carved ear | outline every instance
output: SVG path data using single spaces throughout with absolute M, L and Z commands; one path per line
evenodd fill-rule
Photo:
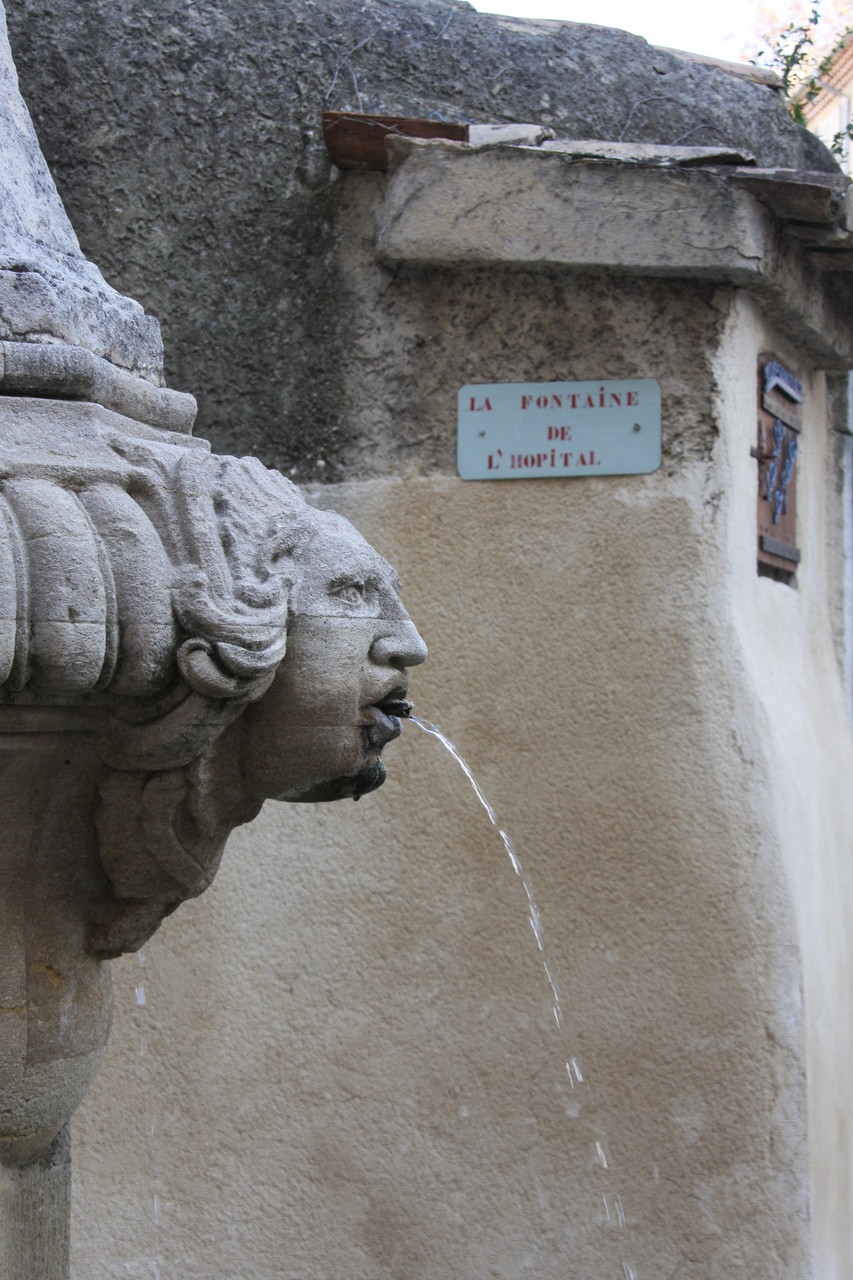
M 211 643 L 201 638 L 192 638 L 182 643 L 177 653 L 177 664 L 182 677 L 195 692 L 212 699 L 231 699 L 245 697 L 248 685 L 252 684 L 242 677 L 227 674 L 217 663 L 213 655 Z

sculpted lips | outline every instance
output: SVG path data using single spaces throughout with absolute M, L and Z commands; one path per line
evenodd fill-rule
M 401 719 L 410 716 L 412 709 L 412 704 L 405 696 L 408 691 L 407 687 L 397 687 L 379 701 L 364 708 L 364 716 L 363 725 L 368 741 L 372 747 L 380 749 L 388 742 L 399 736 L 402 730 Z

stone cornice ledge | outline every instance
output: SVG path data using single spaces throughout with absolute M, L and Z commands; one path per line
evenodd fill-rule
M 149 426 L 180 433 L 191 433 L 197 410 L 197 403 L 192 395 L 157 386 L 114 365 L 86 349 L 62 343 L 29 343 L 0 341 L 0 395 L 48 397 L 57 400 L 80 400 L 103 406 Z
M 575 157 L 559 152 L 523 146 L 476 148 L 457 143 L 396 138 L 388 140 L 391 164 L 388 184 L 378 219 L 376 250 L 382 262 L 443 266 L 543 267 L 614 272 L 628 276 L 718 281 L 746 288 L 758 298 L 773 323 L 824 368 L 848 369 L 853 363 L 853 305 L 831 273 L 817 269 L 800 243 L 785 233 L 785 222 L 719 168 L 648 165 Z

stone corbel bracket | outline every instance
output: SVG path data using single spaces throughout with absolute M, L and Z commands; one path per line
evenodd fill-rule
M 710 154 L 704 164 L 694 148 L 667 148 L 668 156 L 631 155 L 619 144 L 603 144 L 606 153 L 588 143 L 478 147 L 460 143 L 389 137 L 390 176 L 378 217 L 375 247 L 386 264 L 599 270 L 624 276 L 718 281 L 750 290 L 779 329 L 825 369 L 845 370 L 853 364 L 853 303 L 845 279 L 822 269 L 799 232 L 804 214 L 788 218 L 772 209 L 774 193 L 802 183 L 804 175 L 778 173 L 774 177 L 740 164 L 719 164 Z M 843 175 L 810 175 L 829 191 L 829 215 L 844 220 L 848 206 Z
M 166 473 L 196 458 L 202 467 L 211 454 L 207 442 L 145 424 L 95 403 L 0 394 L 0 801 L 3 805 L 3 889 L 0 904 L 0 1163 L 17 1166 L 42 1157 L 94 1077 L 110 1025 L 109 974 L 86 940 L 109 882 L 95 860 L 97 845 L 93 816 L 105 726 L 116 717 L 116 691 L 128 702 L 173 678 L 176 629 L 170 595 L 173 573 L 162 536 L 133 494 L 157 465 Z M 127 405 L 136 396 L 148 406 L 147 416 L 186 420 L 195 403 L 100 366 L 106 363 L 84 350 L 2 343 L 3 374 L 32 390 L 56 390 L 58 381 Z M 23 1266 L 13 1274 L 37 1274 Z M 157 924 L 154 910 L 147 931 Z

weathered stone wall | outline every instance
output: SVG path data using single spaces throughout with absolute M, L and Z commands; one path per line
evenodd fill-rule
M 252 451 L 299 480 L 397 472 L 412 459 L 412 440 L 435 435 L 435 426 L 404 427 L 408 412 L 377 424 L 382 445 L 364 448 L 364 421 L 352 408 L 353 391 L 401 374 L 383 358 L 366 367 L 354 354 L 362 334 L 364 310 L 343 277 L 341 189 L 323 148 L 320 123 L 324 107 L 475 121 L 527 121 L 551 124 L 562 136 L 721 145 L 753 151 L 762 163 L 827 169 L 835 163 L 814 137 L 794 126 L 775 92 L 658 50 L 626 33 L 572 23 L 545 29 L 477 13 L 464 4 L 401 0 L 255 0 L 193 4 L 170 0 L 85 4 L 70 0 L 9 0 L 7 18 L 19 75 L 46 156 L 84 249 L 115 285 L 135 297 L 162 322 L 168 385 L 193 391 L 200 403 L 198 429 L 222 452 Z M 417 465 L 451 470 L 450 443 L 429 439 Z M 475 277 L 452 286 L 468 311 L 482 305 Z M 389 271 L 383 287 L 396 287 Z

